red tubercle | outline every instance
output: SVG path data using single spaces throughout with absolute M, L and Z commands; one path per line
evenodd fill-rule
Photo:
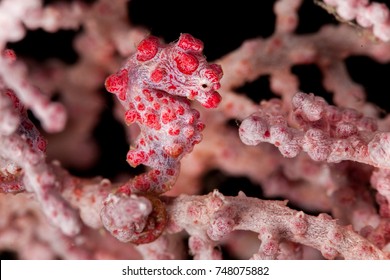
M 8 189 L 11 191 L 16 192 L 21 190 L 25 188 L 23 187 L 19 184 L 12 184 L 10 185 L 9 185 Z M 1 177 L 0 179 L 2 179 Z
M 153 82 L 157 83 L 161 81 L 166 74 L 165 70 L 161 69 L 162 68 L 158 68 L 154 70 L 151 74 L 150 78 Z
M 177 44 L 177 46 L 181 48 L 183 50 L 188 51 L 201 52 L 203 49 L 203 42 L 200 40 L 195 38 L 191 35 L 186 33 L 183 34 L 182 33 Z
M 135 122 L 140 120 L 141 119 L 140 115 L 137 111 L 133 110 L 130 109 L 125 112 L 125 121 L 127 125 L 129 125 Z
M 137 48 L 137 53 L 136 57 L 138 61 L 144 62 L 154 58 L 158 51 L 159 43 L 159 39 L 154 36 L 150 36 L 141 41 Z
M 195 132 L 194 128 L 190 127 L 186 127 L 188 128 L 183 129 L 183 133 L 186 138 L 186 139 L 190 139 L 194 136 Z
M 179 53 L 175 58 L 176 65 L 178 69 L 181 73 L 186 74 L 188 75 L 193 73 L 198 67 L 199 66 L 199 62 L 197 58 L 194 56 L 190 54 L 186 53 Z
M 217 73 L 211 69 L 206 69 L 208 70 L 205 70 L 204 74 L 207 79 L 211 82 L 213 83 L 217 83 L 219 82 L 219 78 Z
M 134 99 L 136 102 L 140 102 L 141 101 L 141 97 L 138 95 L 134 97 Z
M 198 119 L 200 118 L 200 112 L 195 109 L 193 109 L 192 112 L 195 118 Z
M 127 162 L 133 167 L 135 167 L 147 161 L 148 159 L 148 155 L 143 151 L 130 150 L 127 155 Z
M 213 88 L 213 90 L 217 90 L 221 88 L 221 84 L 219 83 L 214 83 Z
M 157 91 L 156 94 L 157 98 L 159 98 L 159 99 L 163 97 L 164 95 L 161 91 Z
M 166 172 L 167 175 L 172 176 L 175 174 L 175 170 L 173 169 L 167 169 Z
M 210 96 L 205 103 L 201 104 L 206 108 L 216 108 L 219 104 L 220 103 L 222 98 L 221 97 L 218 92 L 213 92 Z
M 171 103 L 174 104 L 176 103 L 176 98 L 172 97 L 174 96 L 169 96 L 168 98 Z
M 40 137 L 38 137 L 37 144 L 38 149 L 43 152 L 45 152 L 47 147 L 47 142 L 44 138 Z
M 148 89 L 143 89 L 142 92 L 146 98 L 148 100 L 152 98 L 151 95 L 151 91 Z
M 169 127 L 168 133 L 169 135 L 174 136 L 179 135 L 180 133 L 180 128 L 178 126 L 174 126 L 170 128 Z
M 137 109 L 140 111 L 144 111 L 145 109 L 145 105 L 143 103 L 139 103 L 141 104 L 138 104 Z
M 154 173 L 150 173 L 149 176 L 151 181 L 155 184 L 157 184 L 159 181 L 159 177 Z
M 177 118 L 174 112 L 169 108 L 164 108 L 162 111 L 161 115 L 162 123 L 165 124 L 166 124 L 172 121 L 177 119 Z
M 131 191 L 128 185 L 123 185 L 117 189 L 116 192 L 117 193 L 122 193 L 128 196 L 129 196 L 131 195 Z
M 205 124 L 201 122 L 200 121 L 197 125 L 197 129 L 200 131 L 203 131 L 205 127 Z
M 185 111 L 184 107 L 180 105 L 179 107 L 178 105 L 177 112 L 179 115 L 184 115 Z
M 222 67 L 218 64 L 210 64 L 209 66 L 212 70 L 217 76 L 218 77 L 218 81 L 215 82 L 219 82 L 219 81 L 223 76 L 223 71 Z
M 164 147 L 164 150 L 167 155 L 173 158 L 177 158 L 178 157 L 183 153 L 184 149 L 182 145 L 180 144 L 171 144 L 173 145 L 168 145 Z
M 192 125 L 195 121 L 195 117 L 193 115 L 189 117 L 187 123 L 188 121 L 188 124 Z
M 175 90 L 178 88 L 174 85 L 172 84 L 167 88 L 170 90 Z
M 195 99 L 196 95 L 197 97 L 199 93 L 196 91 L 192 90 L 188 96 L 188 99 L 192 100 Z
M 111 75 L 106 79 L 105 84 L 105 88 L 106 88 L 108 92 L 112 93 L 117 94 L 119 99 L 121 100 L 125 100 L 126 98 L 126 93 L 128 86 L 128 71 L 125 69 L 123 69 L 117 73 Z
M 136 190 L 140 192 L 147 192 L 150 188 L 151 186 L 149 178 L 146 177 L 142 175 L 138 176 L 137 176 L 134 178 L 133 185 Z
M 156 127 L 156 126 L 158 123 L 158 118 L 156 114 L 152 113 L 149 113 L 145 114 L 145 124 L 150 127 Z
M 149 173 L 149 175 L 151 179 L 154 183 L 158 183 L 159 182 L 160 174 L 161 176 L 161 171 L 156 169 L 155 170 L 151 170 Z
M 139 140 L 139 144 L 143 146 L 147 145 L 146 144 L 146 143 L 144 138 L 140 138 Z
M 3 52 L 3 57 L 8 60 L 8 61 L 12 63 L 13 62 L 17 59 L 16 52 L 15 54 L 14 50 L 10 49 L 5 49 Z

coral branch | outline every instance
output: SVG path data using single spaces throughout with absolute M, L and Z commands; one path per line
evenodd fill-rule
M 248 145 L 256 145 L 262 142 L 268 142 L 277 146 L 282 154 L 287 157 L 295 157 L 302 150 L 308 153 L 311 158 L 317 161 L 338 162 L 345 160 L 350 160 L 364 163 L 381 168 L 390 168 L 389 162 L 390 150 L 389 133 L 377 131 L 377 125 L 374 119 L 366 117 L 352 109 L 340 109 L 334 106 L 329 106 L 323 98 L 299 92 L 295 94 L 292 100 L 292 124 L 287 123 L 287 114 L 283 110 L 281 102 L 275 99 L 268 102 L 263 102 L 259 111 L 242 122 L 239 130 L 241 140 Z
M 384 4 L 375 2 L 369 3 L 369 0 L 323 0 L 325 7 L 332 7 L 340 18 L 346 21 L 350 21 L 355 20 L 361 27 L 366 28 L 372 29 L 374 35 L 381 40 L 386 41 L 390 41 L 390 15 L 389 8 Z
M 8 54 L 4 54 L 0 59 L 0 76 L 5 86 L 13 90 L 20 100 L 27 108 L 31 109 L 41 122 L 44 129 L 49 132 L 56 132 L 60 131 L 64 128 L 66 120 L 66 113 L 64 108 L 61 104 L 54 102 L 50 102 L 50 100 L 41 93 L 39 89 L 30 84 L 27 77 L 27 70 L 24 64 L 16 60 L 8 58 L 10 50 L 6 50 Z
M 205 196 L 190 196 L 182 195 L 175 199 L 168 208 L 171 218 L 172 227 L 188 231 L 191 236 L 190 247 L 196 258 L 218 258 L 215 246 L 217 241 L 221 241 L 234 231 L 245 230 L 256 232 L 261 242 L 258 253 L 253 256 L 254 259 L 278 259 L 282 251 L 278 248 L 283 239 L 313 247 L 321 251 L 325 258 L 332 259 L 341 256 L 347 259 L 384 259 L 389 258 L 382 251 L 348 227 L 339 226 L 330 216 L 323 214 L 317 217 L 307 215 L 302 212 L 286 208 L 286 202 L 274 201 L 264 201 L 254 198 L 250 198 L 241 193 L 236 197 L 223 196 L 217 190 Z
M 7 108 L 8 112 L 13 114 L 13 124 L 9 126 L 5 132 L 0 134 L 0 163 L 2 163 L 0 171 L 0 191 L 5 193 L 26 190 L 35 194 L 37 199 L 41 204 L 45 213 L 53 223 L 62 229 L 65 234 L 72 235 L 78 234 L 80 226 L 77 214 L 59 194 L 58 185 L 56 178 L 51 169 L 46 163 L 46 158 L 44 152 L 46 148 L 46 142 L 42 137 L 37 129 L 27 117 L 27 111 L 20 101 L 12 91 L 6 90 L 2 95 L 1 99 L 9 104 Z M 16 123 L 18 125 L 16 130 Z

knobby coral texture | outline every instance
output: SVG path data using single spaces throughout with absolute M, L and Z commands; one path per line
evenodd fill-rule
M 203 1 L 183 6 L 167 1 L 130 0 L 47 1 L 37 0 L 0 0 L 0 250 L 2 258 L 37 259 L 390 259 L 390 128 L 388 75 L 390 70 L 390 12 L 386 1 L 352 0 L 293 0 L 261 1 L 260 9 L 251 1 L 213 8 Z

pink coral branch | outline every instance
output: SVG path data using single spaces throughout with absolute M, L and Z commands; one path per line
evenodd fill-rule
M 369 0 L 323 0 L 324 3 L 329 6 L 334 8 L 338 16 L 340 16 L 343 20 L 348 21 L 354 20 L 362 27 L 371 29 L 374 35 L 378 38 L 383 41 L 390 41 L 390 14 L 389 9 L 386 5 L 382 3 L 372 2 L 371 4 Z
M 12 102 L 8 96 L 7 95 L 7 90 L 2 89 L 0 92 L 0 111 L 2 112 L 0 116 L 0 135 L 9 135 L 14 132 L 15 132 L 20 122 L 19 116 L 16 111 Z
M 40 202 L 45 213 L 51 221 L 62 229 L 65 234 L 72 235 L 78 233 L 80 227 L 77 213 L 65 202 L 56 189 L 56 180 L 55 176 L 45 162 L 45 158 L 41 152 L 37 151 L 30 147 L 23 137 L 17 135 L 13 135 L 9 137 L 0 136 L 2 144 L 0 148 L 0 155 L 16 164 L 19 167 L 23 169 L 23 184 L 27 190 L 36 194 L 36 198 Z M 24 157 L 20 157 L 23 153 Z
M 311 158 L 317 161 L 338 162 L 345 160 L 352 160 L 383 168 L 390 168 L 389 161 L 390 150 L 389 133 L 376 131 L 377 125 L 373 119 L 364 117 L 355 110 L 347 109 L 340 109 L 334 106 L 329 106 L 323 98 L 316 97 L 312 94 L 296 93 L 292 100 L 292 114 L 293 120 L 291 126 L 287 121 L 287 116 L 283 111 L 281 102 L 277 100 L 263 103 L 259 111 L 242 122 L 239 130 L 241 139 L 246 145 L 256 145 L 262 142 L 268 142 L 276 145 L 285 157 L 294 157 L 302 150 L 308 153 Z
M 44 7 L 41 9 L 34 9 L 30 10 L 26 17 L 23 17 L 22 20 L 28 29 L 36 29 L 41 28 L 49 32 L 55 32 L 61 29 L 77 29 L 85 16 L 86 8 L 82 2 L 74 1 L 68 4 L 66 3 L 55 3 L 51 5 Z
M 26 66 L 18 61 L 10 61 L 5 57 L 0 58 L 0 77 L 2 77 L 4 84 L 9 88 L 13 89 L 21 101 L 26 107 L 30 108 L 41 122 L 43 127 L 50 132 L 58 132 L 64 128 L 66 119 L 66 113 L 64 108 L 61 104 L 54 102 L 53 103 L 41 93 L 39 89 L 35 87 L 28 82 Z
M 228 237 L 235 230 L 247 230 L 258 233 L 261 244 L 258 252 L 252 258 L 257 259 L 277 259 L 280 253 L 279 246 L 281 240 L 287 240 L 313 247 L 321 251 L 325 258 L 332 259 L 341 256 L 347 259 L 385 259 L 389 257 L 372 244 L 348 227 L 339 226 L 330 216 L 323 214 L 317 217 L 307 215 L 302 212 L 289 209 L 284 202 L 276 201 L 264 201 L 254 198 L 246 197 L 242 192 L 236 197 L 223 196 L 217 190 L 205 196 L 190 196 L 182 195 L 172 201 L 168 208 L 171 218 L 172 227 L 177 229 L 185 229 L 191 235 L 190 246 L 196 258 L 218 258 L 218 254 L 215 248 L 216 242 Z
M 44 152 L 46 148 L 46 142 L 42 137 L 36 128 L 27 117 L 27 111 L 20 101 L 12 91 L 8 90 L 2 94 L 2 99 L 8 98 L 9 104 L 12 104 L 14 116 L 18 118 L 18 127 L 9 133 L 4 133 L 0 134 L 0 161 L 5 167 L 2 166 L 0 174 L 0 192 L 15 192 L 25 190 L 32 192 L 36 195 L 37 200 L 41 203 L 45 213 L 53 223 L 60 227 L 66 234 L 71 235 L 78 233 L 80 226 L 77 214 L 59 194 L 58 186 L 55 175 L 47 164 Z M 12 109 L 8 107 L 8 110 Z
M 380 169 L 382 168 L 375 170 L 372 174 L 371 179 L 370 181 L 373 187 L 374 188 L 378 191 L 377 198 L 378 203 L 380 206 L 380 211 L 382 215 L 383 216 L 389 218 L 390 216 L 390 170 L 386 169 Z

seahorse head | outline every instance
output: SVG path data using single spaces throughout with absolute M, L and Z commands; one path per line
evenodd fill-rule
M 198 100 L 205 108 L 215 108 L 221 102 L 221 97 L 217 91 L 220 87 L 220 80 L 223 74 L 221 67 L 216 64 L 209 64 L 203 54 L 203 43 L 189 34 L 183 33 L 177 41 L 167 45 L 162 45 L 157 37 L 150 36 L 141 41 L 137 48 L 137 52 L 135 56 L 138 63 L 143 64 L 149 76 L 146 82 L 152 88 L 164 91 L 172 95 L 184 96 L 191 100 Z

